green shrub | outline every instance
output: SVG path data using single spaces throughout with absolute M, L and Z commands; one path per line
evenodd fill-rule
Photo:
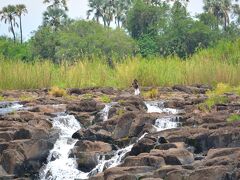
M 157 88 L 154 88 L 148 91 L 143 94 L 144 97 L 147 98 L 153 99 L 158 97 L 159 93 Z
M 227 122 L 231 122 L 229 123 L 233 122 L 240 121 L 240 115 L 238 114 L 232 114 L 227 120 Z
M 67 94 L 65 89 L 62 89 L 58 87 L 52 87 L 50 91 L 49 92 L 50 95 L 57 97 L 62 97 L 67 95 L 65 94 Z
M 101 96 L 101 101 L 105 103 L 110 103 L 111 101 L 110 97 L 108 95 L 105 95 Z

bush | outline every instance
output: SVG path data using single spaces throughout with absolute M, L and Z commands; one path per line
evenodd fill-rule
M 27 61 L 31 60 L 31 54 L 30 52 L 28 43 L 21 44 L 17 42 L 15 44 L 13 40 L 4 37 L 0 37 L 0 50 L 1 48 L 0 56 L 2 56 L 4 58 L 14 60 L 22 60 Z
M 231 122 L 229 123 L 233 122 L 240 121 L 240 115 L 238 114 L 232 114 L 227 120 L 227 122 Z
M 66 96 L 67 92 L 66 94 L 66 90 L 62 89 L 58 87 L 52 87 L 50 91 L 49 92 L 50 95 L 57 97 L 61 97 Z
M 153 99 L 158 97 L 159 94 L 158 89 L 154 88 L 152 89 L 142 95 L 146 98 L 148 98 Z
M 105 103 L 110 103 L 111 101 L 110 97 L 106 95 L 102 95 L 104 96 L 101 96 L 101 101 Z

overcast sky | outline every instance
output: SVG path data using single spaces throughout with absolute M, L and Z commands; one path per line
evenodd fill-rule
M 42 14 L 46 9 L 46 5 L 42 4 L 43 0 L 0 0 L 0 9 L 5 6 L 9 5 L 10 4 L 25 4 L 28 10 L 28 14 L 23 17 L 23 33 L 24 39 L 28 39 L 31 35 L 31 31 L 32 32 L 37 29 L 37 28 L 42 22 Z M 71 18 L 78 19 L 82 19 L 86 18 L 86 12 L 88 8 L 88 0 L 68 0 L 68 4 L 69 10 L 68 14 Z M 202 7 L 203 5 L 202 0 L 190 0 L 190 2 L 188 6 L 188 8 L 192 15 L 202 12 Z M 8 31 L 8 25 L 3 24 L 5 23 L 0 22 L 0 35 L 11 35 Z

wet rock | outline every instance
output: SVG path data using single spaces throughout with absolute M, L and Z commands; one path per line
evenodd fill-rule
M 70 112 L 67 114 L 71 115 L 75 115 L 74 116 L 80 123 L 82 125 L 85 127 L 88 127 L 92 125 L 93 123 L 94 118 L 95 120 L 95 116 L 89 113 L 83 112 Z
M 96 141 L 100 141 L 108 143 L 112 143 L 113 141 L 112 134 L 109 132 L 105 130 L 101 129 L 98 129 L 90 128 L 88 129 L 82 129 L 76 132 L 72 135 L 72 138 L 80 140 L 85 140 Z
M 78 166 L 78 169 L 84 172 L 89 172 L 94 168 L 97 166 L 98 162 L 97 154 L 94 152 L 76 152 L 75 155 Z
M 7 149 L 3 151 L 3 155 L 1 161 L 1 163 L 4 169 L 10 174 L 15 174 L 19 176 L 23 176 L 26 173 L 32 175 L 37 173 L 44 162 L 45 162 L 51 148 L 52 149 L 53 148 L 53 144 L 45 140 L 19 140 L 15 141 L 11 141 Z
M 2 154 L 1 163 L 3 167 L 3 168 L 7 173 L 12 174 L 16 174 L 18 173 L 17 170 L 20 165 L 21 167 L 21 165 L 25 159 L 24 155 L 21 153 L 13 149 L 7 149 L 9 150 L 4 150 Z
M 137 117 L 136 113 L 132 112 L 128 112 L 130 113 L 125 113 L 124 115 L 120 117 L 113 133 L 113 137 L 114 139 L 118 139 L 123 138 L 128 136 L 131 125 L 133 120 Z
M 30 131 L 26 129 L 22 128 L 20 129 L 14 133 L 14 138 L 13 136 L 14 140 L 21 139 L 31 139 L 32 136 Z
M 136 156 L 141 153 L 150 152 L 154 147 L 156 143 L 156 141 L 152 139 L 147 138 L 143 138 L 143 139 L 136 143 L 131 150 L 130 153 L 131 156 Z

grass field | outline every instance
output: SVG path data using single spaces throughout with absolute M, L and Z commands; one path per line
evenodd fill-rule
M 127 59 L 123 62 L 119 63 L 115 63 L 115 69 L 110 69 L 103 59 L 96 59 L 92 62 L 85 60 L 80 60 L 73 64 L 69 65 L 65 63 L 60 65 L 56 65 L 49 61 L 40 61 L 33 63 L 25 63 L 21 61 L 15 61 L 0 59 L 0 89 L 30 89 L 56 86 L 65 88 L 76 87 L 110 86 L 112 87 L 125 88 L 130 86 L 133 79 L 137 78 L 141 86 L 170 86 L 176 84 L 183 84 L 187 85 L 199 83 L 214 85 L 221 82 L 236 86 L 240 84 L 240 49 L 239 42 L 229 44 L 220 44 L 217 48 L 213 49 L 203 50 L 197 53 L 193 56 L 185 60 L 181 60 L 176 57 L 143 59 L 139 57 L 131 58 Z

